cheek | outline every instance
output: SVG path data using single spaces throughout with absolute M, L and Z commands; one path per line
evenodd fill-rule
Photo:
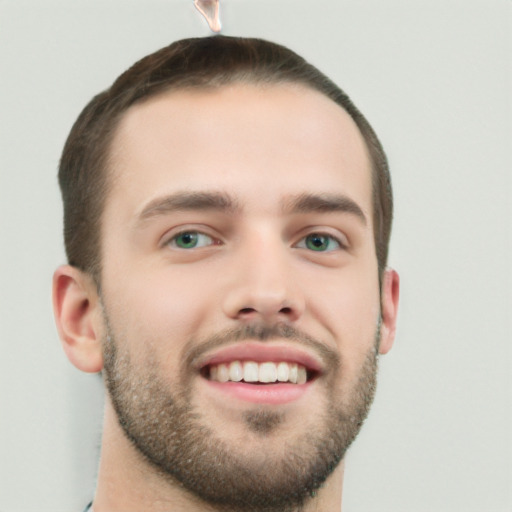
M 319 274 L 313 275 L 303 285 L 307 291 L 308 301 L 314 314 L 321 317 L 330 328 L 337 333 L 341 339 L 347 336 L 351 338 L 358 334 L 362 335 L 370 329 L 373 333 L 380 311 L 379 288 L 376 272 L 375 277 L 369 272 L 354 272 L 349 268 L 344 269 L 335 269 L 319 279 Z
M 123 338 L 122 341 L 129 344 L 132 352 L 140 351 L 142 347 L 150 348 L 164 357 L 166 352 L 173 352 L 175 359 L 176 350 L 196 334 L 196 330 L 207 314 L 208 308 L 206 302 L 214 297 L 214 291 L 207 287 L 209 281 L 201 279 L 196 274 L 193 278 L 188 274 L 173 268 L 173 272 L 169 271 L 151 273 L 149 270 L 141 273 L 139 278 L 132 272 L 129 279 L 111 280 L 113 287 L 106 284 L 104 291 L 106 307 L 112 327 L 118 336 Z
M 342 379 L 346 382 L 353 380 L 357 375 L 369 352 L 375 346 L 380 310 L 380 304 L 378 282 L 377 277 L 372 278 L 370 272 L 358 273 L 347 270 L 337 270 L 330 279 L 326 279 L 321 282 L 315 281 L 314 293 L 309 294 L 310 311 L 313 317 L 320 320 L 321 324 L 326 327 L 335 347 L 340 353 L 343 363 Z

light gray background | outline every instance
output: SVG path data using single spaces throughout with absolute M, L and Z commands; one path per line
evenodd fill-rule
M 391 162 L 396 200 L 396 213 L 390 263 L 401 272 L 402 290 L 398 337 L 393 351 L 381 360 L 380 386 L 372 413 L 347 459 L 343 512 L 510 512 L 512 508 L 512 369 L 511 177 L 511 1 L 277 0 L 222 0 L 224 34 L 260 36 L 286 44 L 308 58 L 342 86 L 371 121 L 383 141 Z M 92 495 L 101 424 L 102 389 L 98 378 L 75 371 L 62 353 L 54 327 L 50 304 L 50 285 L 53 269 L 64 260 L 61 237 L 61 204 L 55 176 L 60 152 L 72 123 L 85 103 L 136 59 L 178 38 L 210 34 L 191 0 L 86 1 L 0 0 L 0 512 L 79 512 Z

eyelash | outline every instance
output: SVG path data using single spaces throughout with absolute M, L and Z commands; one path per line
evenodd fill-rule
M 305 235 L 293 246 L 294 248 L 305 249 L 314 252 L 330 252 L 341 249 L 342 250 L 347 249 L 347 244 L 331 234 L 322 232 L 312 232 Z M 220 241 L 209 235 L 198 230 L 189 229 L 191 230 L 184 230 L 171 237 L 164 245 L 170 246 L 177 249 L 187 250 L 222 244 Z M 312 237 L 327 239 L 329 244 L 325 250 L 317 250 L 308 246 L 308 238 L 314 238 Z M 194 244 L 187 247 L 178 245 L 177 239 L 186 235 L 190 235 L 192 237 L 188 244 Z M 198 246 L 205 238 L 210 239 L 209 243 L 204 244 Z M 331 242 L 335 242 L 335 247 L 329 249 Z
M 328 233 L 316 232 L 312 232 L 302 237 L 298 243 L 293 246 L 301 249 L 306 249 L 315 252 L 331 252 L 335 250 L 346 249 L 347 247 L 346 243 L 344 243 L 338 238 Z M 308 238 L 325 239 L 327 240 L 329 245 L 327 246 L 326 250 L 318 250 L 308 246 Z M 334 242 L 336 246 L 329 249 L 331 242 Z
M 183 249 L 185 250 L 197 248 L 197 243 L 198 243 L 205 238 L 207 238 L 212 242 L 207 244 L 199 246 L 202 247 L 216 245 L 220 245 L 220 242 L 213 237 L 209 235 L 198 230 L 184 230 L 174 235 L 165 245 L 171 246 L 178 249 Z M 196 244 L 190 247 L 182 247 L 178 245 L 177 240 L 181 237 L 186 235 L 190 235 L 192 238 L 191 243 L 195 242 L 194 241 L 194 236 Z

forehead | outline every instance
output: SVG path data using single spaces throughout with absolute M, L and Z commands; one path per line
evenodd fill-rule
M 121 203 L 134 214 L 153 198 L 180 190 L 213 190 L 232 193 L 242 205 L 270 208 L 285 196 L 307 193 L 339 192 L 351 196 L 369 213 L 371 209 L 371 168 L 365 143 L 354 121 L 341 107 L 319 92 L 294 84 L 261 85 L 249 84 L 235 84 L 218 88 L 171 91 L 151 98 L 130 108 L 121 120 L 112 144 L 110 157 L 113 186 L 107 199 L 105 214 L 112 207 L 121 214 Z

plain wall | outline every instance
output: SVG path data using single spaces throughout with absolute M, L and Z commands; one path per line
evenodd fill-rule
M 224 34 L 264 37 L 288 45 L 313 62 L 345 89 L 374 126 L 387 151 L 392 171 L 396 203 L 390 262 L 401 273 L 402 289 L 398 334 L 394 349 L 382 358 L 378 392 L 372 413 L 347 457 L 343 512 L 510 512 L 512 508 L 512 326 L 512 251 L 511 20 L 512 2 L 504 0 L 402 0 L 221 0 Z M 135 60 L 179 38 L 210 34 L 191 0 L 87 1 L 0 0 L 0 512 L 79 512 L 92 496 L 101 432 L 102 387 L 98 376 L 82 374 L 65 359 L 54 327 L 50 301 L 50 285 L 53 269 L 65 260 L 61 235 L 61 204 L 55 173 L 65 137 L 83 105 Z

